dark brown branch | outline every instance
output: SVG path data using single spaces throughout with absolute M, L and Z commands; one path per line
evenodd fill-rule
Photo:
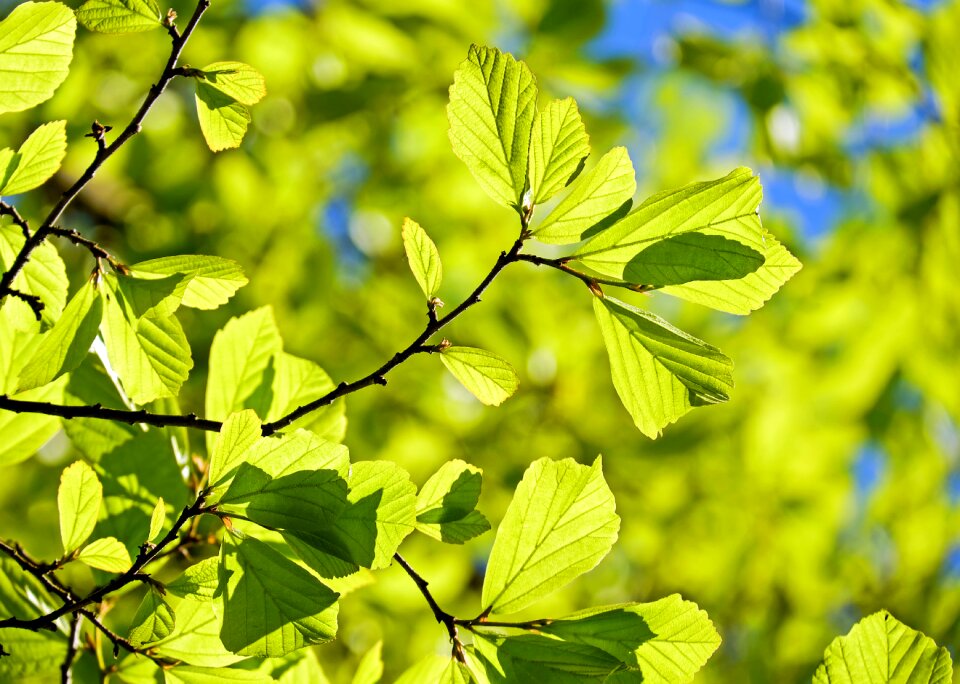
M 452 644 L 452 656 L 462 663 L 466 662 L 462 643 L 459 638 L 458 627 L 459 621 L 452 615 L 441 609 L 429 590 L 427 581 L 409 565 L 403 557 L 397 552 L 393 557 L 396 562 L 404 569 L 414 582 L 424 597 L 433 612 L 436 621 L 444 626 L 447 631 Z
M 0 395 L 0 408 L 18 413 L 34 413 L 57 416 L 65 419 L 82 418 L 92 418 L 132 424 L 146 424 L 159 427 L 170 426 L 191 428 L 208 431 L 219 431 L 222 422 L 199 418 L 194 414 L 181 415 L 177 414 L 157 414 L 142 410 L 131 410 L 107 408 L 99 404 L 89 405 L 64 405 L 42 402 L 13 399 L 5 395 Z
M 10 216 L 14 224 L 20 227 L 22 233 L 25 239 L 30 239 L 30 230 L 28 222 L 20 215 L 16 207 L 5 202 L 0 202 L 0 216 Z
M 12 292 L 13 282 L 26 264 L 34 250 L 42 244 L 51 233 L 65 210 L 73 200 L 94 177 L 102 165 L 132 137 L 140 132 L 142 123 L 156 101 L 161 95 L 170 81 L 176 76 L 177 63 L 184 47 L 203 14 L 210 5 L 210 0 L 199 0 L 194 13 L 181 35 L 174 26 L 168 27 L 172 41 L 172 47 L 170 55 L 158 82 L 151 87 L 141 106 L 128 124 L 112 143 L 105 145 L 102 140 L 98 142 L 97 152 L 92 162 L 72 186 L 65 191 L 36 232 L 28 237 L 8 270 L 0 278 L 0 301 Z
M 33 619 L 23 619 L 12 617 L 0 621 L 0 628 L 15 628 L 33 630 L 50 629 L 59 617 L 76 613 L 90 604 L 100 602 L 108 595 L 135 581 L 142 581 L 143 575 L 140 570 L 160 555 L 163 549 L 179 537 L 180 531 L 187 522 L 204 510 L 206 492 L 201 492 L 193 503 L 183 509 L 170 531 L 154 546 L 144 544 L 129 569 L 109 582 L 95 589 L 84 597 L 75 598 L 47 614 Z
M 51 234 L 68 240 L 75 245 L 83 247 L 88 250 L 95 259 L 99 262 L 101 259 L 107 261 L 114 270 L 126 274 L 130 270 L 105 249 L 94 241 L 84 237 L 74 229 L 67 229 L 55 226 L 50 230 Z
M 67 651 L 64 659 L 60 667 L 62 684 L 70 684 L 73 680 L 71 671 L 73 662 L 76 657 L 79 646 L 80 628 L 82 617 L 80 614 L 74 614 L 70 622 Z
M 26 293 L 14 288 L 8 290 L 8 294 L 24 301 L 31 309 L 34 315 L 39 322 L 42 318 L 42 311 L 44 310 L 45 306 L 39 296 Z

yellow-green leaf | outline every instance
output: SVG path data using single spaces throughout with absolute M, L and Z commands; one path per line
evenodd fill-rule
M 404 218 L 401 234 L 405 252 L 411 270 L 416 280 L 427 299 L 431 299 L 437 294 L 442 280 L 442 266 L 439 253 L 434 243 L 418 223 L 409 218 Z
M 509 363 L 494 353 L 477 348 L 452 346 L 443 349 L 440 358 L 444 365 L 461 383 L 468 390 L 484 404 L 497 406 L 514 394 L 519 383 L 516 371 Z

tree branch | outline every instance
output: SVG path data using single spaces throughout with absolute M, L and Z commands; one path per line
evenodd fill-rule
M 547 266 L 559 270 L 584 282 L 592 291 L 597 292 L 600 285 L 604 285 L 622 288 L 637 292 L 646 292 L 656 289 L 655 286 L 629 283 L 623 281 L 596 277 L 580 272 L 569 266 L 570 257 L 564 257 L 552 259 L 530 254 L 517 255 L 517 260 L 531 263 L 540 266 Z
M 74 614 L 70 622 L 67 651 L 64 659 L 60 667 L 62 684 L 70 684 L 73 680 L 71 671 L 73 662 L 76 657 L 79 646 L 80 627 L 82 618 L 81 614 Z
M 97 261 L 99 263 L 100 259 L 107 261 L 114 270 L 124 274 L 128 273 L 129 269 L 106 250 L 94 241 L 84 237 L 76 229 L 67 229 L 55 226 L 51 228 L 51 234 L 64 238 L 76 245 L 86 248 Z
M 28 222 L 20 215 L 16 207 L 5 202 L 0 201 L 0 216 L 10 216 L 14 224 L 20 228 L 24 238 L 29 239 L 30 235 L 30 230 Z
M 455 617 L 442 609 L 435 600 L 428 587 L 428 582 L 418 573 L 413 569 L 399 553 L 394 553 L 394 559 L 407 573 L 415 583 L 430 607 L 437 621 L 445 627 L 452 643 L 452 656 L 462 663 L 466 662 L 463 649 L 463 645 L 460 640 L 457 626 L 459 623 Z
M 156 101 L 164 91 L 169 82 L 176 76 L 177 63 L 184 47 L 203 14 L 210 5 L 210 0 L 200 0 L 182 35 L 174 28 L 169 28 L 172 41 L 172 47 L 170 55 L 158 82 L 151 87 L 141 106 L 126 127 L 111 144 L 105 145 L 102 140 L 98 141 L 98 148 L 94 159 L 81 176 L 65 191 L 36 232 L 28 237 L 8 270 L 0 278 L 0 302 L 12 292 L 13 282 L 28 261 L 33 251 L 43 243 L 51 233 L 65 210 L 73 200 L 93 178 L 101 166 L 132 137 L 140 132 L 142 123 Z

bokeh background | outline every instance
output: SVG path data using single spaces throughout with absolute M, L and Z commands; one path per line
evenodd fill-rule
M 531 619 L 595 605 L 681 593 L 708 611 L 725 640 L 698 682 L 807 682 L 829 641 L 882 606 L 956 653 L 960 642 L 960 205 L 960 2 L 620 0 L 321 0 L 216 0 L 184 55 L 194 67 L 224 58 L 245 61 L 265 74 L 269 88 L 241 150 L 213 155 L 200 138 L 188 83 L 176 83 L 151 114 L 144 131 L 107 165 L 69 213 L 69 225 L 97 238 L 127 262 L 174 253 L 215 253 L 241 261 L 252 281 L 227 307 L 214 312 L 182 311 L 197 365 L 182 397 L 186 408 L 201 409 L 208 348 L 214 333 L 231 315 L 272 303 L 288 350 L 320 362 L 337 382 L 368 373 L 421 330 L 424 316 L 421 294 L 407 270 L 399 235 L 403 216 L 416 218 L 438 243 L 446 267 L 442 298 L 454 304 L 470 291 L 514 238 L 516 217 L 487 198 L 449 148 L 444 107 L 452 74 L 472 41 L 496 45 L 526 60 L 538 78 L 541 99 L 574 95 L 584 115 L 596 157 L 615 144 L 626 144 L 638 171 L 638 197 L 747 165 L 759 172 L 765 192 L 761 213 L 766 225 L 806 266 L 763 310 L 743 319 L 655 295 L 631 297 L 733 356 L 737 386 L 729 405 L 695 410 L 654 442 L 639 434 L 615 395 L 587 292 L 579 282 L 523 263 L 509 268 L 474 309 L 445 332 L 454 342 L 494 349 L 519 368 L 522 389 L 500 409 L 483 408 L 444 373 L 438 359 L 418 356 L 392 373 L 388 384 L 349 397 L 347 441 L 354 459 L 393 459 L 421 483 L 446 459 L 461 458 L 484 469 L 483 511 L 497 523 L 525 466 L 542 456 L 590 461 L 600 452 L 623 519 L 620 542 L 600 567 L 529 613 Z M 38 120 L 68 119 L 71 145 L 64 168 L 46 190 L 20 199 L 21 212 L 36 217 L 91 159 L 90 121 L 123 125 L 164 63 L 169 40 L 161 33 L 112 38 L 81 31 L 70 76 L 54 98 L 35 111 L 0 120 L 3 144 L 18 144 Z M 423 654 L 447 649 L 443 632 L 403 571 L 393 567 L 342 601 L 340 640 L 317 650 L 331 681 L 347 681 L 362 654 L 382 638 L 388 681 Z M 56 556 L 56 486 L 60 469 L 76 455 L 57 437 L 36 458 L 5 470 L 0 477 L 0 536 L 21 539 L 38 555 Z M 474 616 L 492 532 L 461 549 L 411 537 L 401 550 L 430 581 L 442 606 L 464 617 Z M 87 253 L 62 247 L 77 283 L 89 266 Z M 174 7 L 186 18 L 193 5 L 177 0 Z

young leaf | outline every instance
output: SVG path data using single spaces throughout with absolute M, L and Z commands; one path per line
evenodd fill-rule
M 6 74 L 0 83 L 0 114 L 28 109 L 50 98 L 66 77 L 71 59 L 76 28 L 76 21 L 72 10 L 60 2 L 25 2 L 15 7 L 0 24 L 0 72 Z
M 20 373 L 19 391 L 42 386 L 77 368 L 88 354 L 102 320 L 103 306 L 94 282 L 91 278 L 81 288 L 69 303 L 53 327 L 41 336 L 30 359 Z
M 823 660 L 813 678 L 814 684 L 844 684 L 851 682 L 926 684 L 950 684 L 953 680 L 952 660 L 947 649 L 936 644 L 932 639 L 898 621 L 888 611 L 881 611 L 861 620 L 845 636 L 837 637 L 825 651 Z
M 528 155 L 537 93 L 535 80 L 527 65 L 496 49 L 472 45 L 465 60 L 455 73 L 447 113 L 450 124 L 449 135 L 454 152 L 466 165 L 478 182 L 491 197 L 506 206 L 520 208 L 526 188 Z
M 482 605 L 494 613 L 514 613 L 548 595 L 594 567 L 608 552 L 616 539 L 619 528 L 614 499 L 602 475 L 600 457 L 590 466 L 579 465 L 570 458 L 555 462 L 545 457 L 534 462 L 527 470 L 515 493 L 497 533 L 489 561 L 482 591 Z
M 656 438 L 663 427 L 675 421 L 694 407 L 726 401 L 733 385 L 731 360 L 714 347 L 674 327 L 660 317 L 614 299 L 608 298 L 594 298 L 594 309 L 609 356 L 612 379 L 618 394 L 640 431 L 651 438 Z
M 82 549 L 77 558 L 82 562 L 90 567 L 113 573 L 121 573 L 130 568 L 131 564 L 130 556 L 124 544 L 114 537 L 107 537 L 93 541 Z
M 679 684 L 693 681 L 694 676 L 721 644 L 721 639 L 706 613 L 695 604 L 684 600 L 675 594 L 651 603 L 602 607 L 588 610 L 560 619 L 551 621 L 539 629 L 542 633 L 553 635 L 567 641 L 592 646 L 608 653 L 629 667 L 640 668 L 645 684 Z
M 166 584 L 166 592 L 182 598 L 203 601 L 213 600 L 219 583 L 218 569 L 219 565 L 219 558 L 211 557 L 189 567 L 174 580 Z
M 129 635 L 129 641 L 135 646 L 139 647 L 159 641 L 167 637 L 172 633 L 175 626 L 175 616 L 174 611 L 155 587 L 150 586 L 135 615 Z
M 409 218 L 405 218 L 402 227 L 402 237 L 404 248 L 410 268 L 425 297 L 430 300 L 437 294 L 442 280 L 442 266 L 439 253 L 434 243 L 418 223 Z
M 247 453 L 262 437 L 261 422 L 253 410 L 244 410 L 230 415 L 225 419 L 213 445 L 208 472 L 208 484 L 214 488 L 223 486 L 235 473 L 237 468 L 244 460 Z
M 632 198 L 636 190 L 635 171 L 625 147 L 616 147 L 604 155 L 594 168 L 582 175 L 574 184 L 570 192 L 532 232 L 538 241 L 553 244 L 566 244 L 578 242 L 589 236 L 598 225 L 608 220 Z
M 247 284 L 248 280 L 237 262 L 222 257 L 201 255 L 182 255 L 143 261 L 129 267 L 133 275 L 139 276 L 185 274 L 191 276 L 187 282 L 182 298 L 182 305 L 200 309 L 214 309 L 224 304 L 242 287 Z
M 440 358 L 445 366 L 463 386 L 484 404 L 497 406 L 515 393 L 519 383 L 516 372 L 510 364 L 494 353 L 478 348 L 452 346 L 443 349 Z
M 83 26 L 89 30 L 110 34 L 117 34 L 147 31 L 162 26 L 160 11 L 154 0 L 87 0 L 76 10 L 77 18 Z
M 53 244 L 48 241 L 33 250 L 29 260 L 13 283 L 17 290 L 39 297 L 43 304 L 42 319 L 45 325 L 52 325 L 59 318 L 67 299 L 69 284 L 64 263 Z M 4 271 L 9 269 L 24 243 L 23 235 L 16 226 L 0 226 L 0 265 Z
M 175 317 L 151 312 L 138 316 L 138 307 L 146 304 L 128 298 L 129 292 L 107 277 L 102 292 L 105 314 L 100 327 L 111 365 L 119 377 L 127 395 L 135 404 L 143 404 L 161 397 L 175 397 L 193 365 L 188 342 L 180 324 Z M 154 303 L 153 308 L 158 310 L 171 305 L 169 296 Z
M 449 543 L 460 544 L 490 529 L 489 523 L 483 515 L 475 510 L 480 495 L 482 480 L 482 471 L 460 460 L 454 460 L 444 464 L 422 487 L 417 498 L 417 529 L 435 539 Z
M 544 111 L 538 111 L 534 120 L 530 150 L 529 168 L 530 188 L 534 204 L 540 204 L 548 200 L 571 181 L 590 152 L 589 137 L 582 122 L 576 103 L 572 97 L 561 100 L 553 100 Z
M 225 647 L 234 653 L 257 657 L 279 657 L 308 645 L 322 643 L 334 638 L 337 629 L 338 595 L 316 580 L 314 576 L 264 543 L 250 537 L 239 542 L 227 535 L 221 548 L 220 576 L 224 599 L 224 614 L 221 638 Z
M 11 159 L 16 165 L 12 169 L 8 166 L 8 174 L 3 177 L 5 181 L 0 186 L 0 195 L 15 195 L 39 187 L 57 172 L 66 153 L 66 121 L 55 121 L 40 126 L 30 135 Z
M 281 350 L 282 343 L 270 307 L 264 307 L 232 319 L 215 336 L 210 350 L 209 373 L 206 394 L 206 414 L 209 419 L 223 420 L 231 413 L 244 408 L 244 402 L 257 388 L 272 357 Z
M 149 531 L 147 537 L 147 541 L 151 542 L 155 540 L 161 532 L 166 519 L 166 506 L 162 497 L 160 497 L 151 515 Z
M 210 149 L 215 152 L 239 147 L 252 119 L 249 108 L 203 81 L 198 80 L 196 84 L 196 100 L 199 123 L 204 137 Z
M 723 178 L 657 194 L 647 200 L 637 209 L 608 229 L 601 232 L 579 248 L 575 255 L 580 262 L 601 275 L 631 281 L 629 267 L 642 251 L 661 239 L 692 233 L 719 236 L 741 243 L 762 255 L 765 261 L 757 270 L 737 279 L 690 283 L 665 287 L 664 292 L 692 301 L 733 313 L 744 314 L 759 307 L 801 268 L 799 262 L 784 248 L 763 230 L 757 212 L 762 196 L 761 184 L 749 168 L 738 168 Z
M 383 674 L 382 647 L 382 641 L 378 641 L 373 647 L 368 650 L 359 663 L 352 679 L 352 684 L 376 684 L 380 681 Z
M 102 486 L 93 469 L 83 461 L 77 461 L 65 469 L 62 474 L 58 491 L 58 503 L 61 537 L 65 554 L 70 554 L 81 546 L 93 532 L 100 510 L 102 499 Z
M 200 70 L 202 74 L 201 81 L 233 100 L 243 105 L 254 105 L 266 95 L 265 78 L 254 68 L 244 63 L 228 61 L 211 63 Z

